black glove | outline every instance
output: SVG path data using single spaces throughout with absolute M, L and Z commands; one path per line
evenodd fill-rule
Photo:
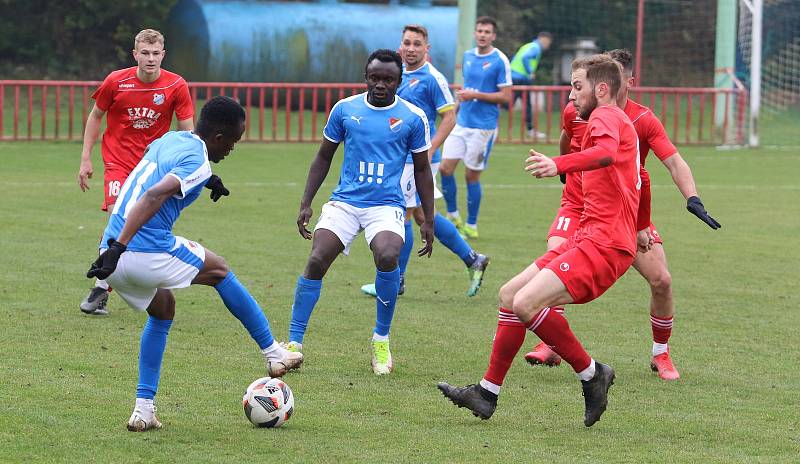
M 211 176 L 205 185 L 205 187 L 211 190 L 210 197 L 212 201 L 216 202 L 223 196 L 228 196 L 231 192 L 224 186 L 220 177 L 216 175 L 211 175 Z
M 122 253 L 126 252 L 127 246 L 113 239 L 109 239 L 107 243 L 108 245 L 108 249 L 100 255 L 96 261 L 91 266 L 86 275 L 89 278 L 95 277 L 101 280 L 103 280 L 110 276 L 115 270 L 118 262 Z
M 702 202 L 699 197 L 695 196 L 691 196 L 687 201 L 687 210 L 696 216 L 707 224 L 713 229 L 717 229 L 721 227 L 720 223 L 719 223 L 707 213 Z
M 562 184 L 566 184 L 567 178 L 567 174 L 560 174 L 559 177 Z

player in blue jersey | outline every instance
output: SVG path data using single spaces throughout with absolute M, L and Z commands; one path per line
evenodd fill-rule
M 397 95 L 422 109 L 427 118 L 431 133 L 431 147 L 428 151 L 434 185 L 434 198 L 441 198 L 441 194 L 436 187 L 436 175 L 441 159 L 441 155 L 438 149 L 455 125 L 455 106 L 446 78 L 426 59 L 430 48 L 427 29 L 423 25 L 413 24 L 404 26 L 401 42 L 400 51 L 404 64 L 403 79 L 397 91 Z M 461 258 L 468 270 L 470 278 L 470 285 L 467 292 L 468 296 L 474 296 L 480 288 L 485 270 L 489 262 L 488 257 L 474 251 L 460 235 L 455 225 L 436 212 L 434 231 L 436 239 Z M 407 211 L 405 225 L 405 241 L 399 257 L 399 264 L 401 275 L 399 294 L 404 294 L 405 273 L 413 248 L 414 237 L 411 219 L 412 214 L 419 226 L 424 220 L 415 186 L 413 158 L 409 152 L 400 184 L 404 191 Z M 361 286 L 362 292 L 376 297 L 375 283 Z M 442 115 L 439 127 L 435 126 L 437 115 Z
M 372 369 L 378 375 L 391 373 L 393 365 L 388 338 L 400 283 L 399 256 L 404 240 L 405 201 L 400 182 L 407 153 L 412 152 L 416 187 L 419 192 L 425 219 L 420 229 L 424 245 L 417 253 L 421 256 L 431 256 L 433 241 L 433 185 L 427 153 L 430 146 L 430 133 L 426 116 L 422 110 L 395 95 L 402 79 L 402 60 L 397 52 L 381 48 L 370 55 L 365 68 L 366 92 L 340 100 L 332 109 L 323 132 L 324 139 L 310 168 L 297 220 L 298 230 L 303 238 L 312 240 L 312 234 L 307 228 L 312 215 L 311 202 L 329 171 L 333 157 L 340 143 L 345 143 L 344 157 L 338 185 L 328 202 L 324 205 L 313 234 L 312 249 L 305 270 L 297 281 L 287 348 L 300 352 L 310 316 L 319 298 L 324 275 L 340 253 L 348 254 L 351 243 L 363 229 L 376 265 L 376 322 L 372 338 Z
M 497 132 L 497 123 L 499 115 L 498 104 L 507 105 L 512 97 L 510 66 L 506 56 L 492 45 L 496 37 L 497 26 L 494 18 L 483 16 L 477 19 L 474 34 L 476 48 L 466 51 L 463 57 L 463 88 L 455 93 L 460 103 L 455 127 L 443 145 L 443 159 L 440 169 L 442 188 L 447 206 L 448 218 L 458 226 L 466 238 L 478 238 L 477 222 L 482 194 L 480 174 L 486 167 Z M 462 224 L 457 205 L 457 188 L 453 173 L 460 159 L 464 161 L 467 190 L 468 215 L 466 224 Z
M 217 163 L 227 156 L 244 131 L 245 113 L 240 104 L 228 97 L 214 97 L 203 107 L 195 132 L 169 132 L 149 145 L 143 158 L 127 178 L 120 191 L 100 246 L 101 255 L 92 265 L 86 276 L 105 279 L 132 308 L 147 311 L 149 315 L 141 337 L 139 359 L 139 378 L 134 410 L 126 427 L 131 431 L 142 431 L 161 427 L 153 402 L 158 386 L 162 361 L 168 335 L 175 312 L 175 300 L 171 289 L 184 288 L 192 284 L 213 286 L 230 312 L 242 323 L 259 346 L 265 358 L 268 374 L 273 377 L 280 376 L 302 364 L 302 354 L 289 352 L 273 340 L 268 321 L 258 304 L 238 280 L 222 258 L 199 244 L 172 234 L 173 225 L 183 209 L 189 206 L 201 193 L 203 187 L 210 188 L 213 202 L 229 193 L 218 176 L 212 174 L 209 161 Z

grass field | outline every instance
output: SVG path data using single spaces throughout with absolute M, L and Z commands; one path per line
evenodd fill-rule
M 434 387 L 439 380 L 462 384 L 477 382 L 484 372 L 496 323 L 496 293 L 500 285 L 544 251 L 544 238 L 559 200 L 558 180 L 535 180 L 522 173 L 523 148 L 498 145 L 486 175 L 479 239 L 473 245 L 493 258 L 480 294 L 466 298 L 467 276 L 460 261 L 439 245 L 430 260 L 412 258 L 392 333 L 395 373 L 379 379 L 369 369 L 369 341 L 375 310 L 373 301 L 359 294 L 359 287 L 375 276 L 364 239 L 355 242 L 351 256 L 337 260 L 329 274 L 305 341 L 306 364 L 285 378 L 296 395 L 296 414 L 281 430 L 254 429 L 242 415 L 240 399 L 245 386 L 264 373 L 262 358 L 244 329 L 226 310 L 211 288 L 179 290 L 177 313 L 168 344 L 157 401 L 164 429 L 143 434 L 128 433 L 124 426 L 134 403 L 139 337 L 146 315 L 129 310 L 118 297 L 111 298 L 109 317 L 85 317 L 77 308 L 91 284 L 83 276 L 91 261 L 102 226 L 100 163 L 90 193 L 81 193 L 76 183 L 79 143 L 0 143 L 0 181 L 5 194 L 0 206 L 0 254 L 3 258 L 0 360 L 0 461 L 5 462 L 460 462 L 764 462 L 797 462 L 800 455 L 799 316 L 797 232 L 800 228 L 799 153 L 790 150 L 720 151 L 708 147 L 681 150 L 692 167 L 708 211 L 724 225 L 715 232 L 685 211 L 684 203 L 664 169 L 652 158 L 654 219 L 664 239 L 673 277 L 677 315 L 671 345 L 682 379 L 665 384 L 649 371 L 650 334 L 647 284 L 632 270 L 597 302 L 568 308 L 570 324 L 593 356 L 616 367 L 617 378 L 604 419 L 589 430 L 582 425 L 583 402 L 579 384 L 569 368 L 530 368 L 520 357 L 512 368 L 493 418 L 483 422 L 446 401 Z M 299 237 L 294 223 L 307 169 L 316 146 L 243 144 L 216 170 L 233 193 L 214 205 L 204 195 L 180 219 L 175 231 L 223 255 L 262 305 L 279 340 L 286 338 L 295 281 L 304 266 L 310 244 Z M 333 172 L 315 202 L 315 214 L 337 181 Z

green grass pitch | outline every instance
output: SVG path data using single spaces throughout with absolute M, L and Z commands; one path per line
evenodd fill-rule
M 91 284 L 85 277 L 106 217 L 101 213 L 101 168 L 97 154 L 91 192 L 81 193 L 77 184 L 79 143 L 0 143 L 1 226 L 0 399 L 0 462 L 434 462 L 649 462 L 797 462 L 800 451 L 800 389 L 797 332 L 800 321 L 797 284 L 800 154 L 788 149 L 721 151 L 710 148 L 686 148 L 681 151 L 692 167 L 707 210 L 724 225 L 716 232 L 690 215 L 666 171 L 651 155 L 654 221 L 663 236 L 673 278 L 677 313 L 671 346 L 682 380 L 666 384 L 649 371 L 649 289 L 633 269 L 595 303 L 566 309 L 572 327 L 594 357 L 617 368 L 607 414 L 590 430 L 582 425 L 583 401 L 578 383 L 568 366 L 532 369 L 519 357 L 512 368 L 493 418 L 482 422 L 446 401 L 434 387 L 440 379 L 461 385 L 478 381 L 484 372 L 496 323 L 496 293 L 500 285 L 545 250 L 545 235 L 559 202 L 558 180 L 536 180 L 523 173 L 524 146 L 498 145 L 484 177 L 484 200 L 476 249 L 493 257 L 482 289 L 476 298 L 466 298 L 467 276 L 460 261 L 437 242 L 432 259 L 412 258 L 391 334 L 396 371 L 380 379 L 371 373 L 369 342 L 376 307 L 358 288 L 375 276 L 364 238 L 356 240 L 350 257 L 340 257 L 330 271 L 306 338 L 304 367 L 286 377 L 296 396 L 296 414 L 281 430 L 254 429 L 244 417 L 240 400 L 246 386 L 265 371 L 255 344 L 208 287 L 177 291 L 177 314 L 168 343 L 157 402 L 164 429 L 137 435 L 124 428 L 134 402 L 139 337 L 145 318 L 112 296 L 109 317 L 85 317 L 77 308 Z M 266 311 L 277 339 L 286 340 L 294 286 L 311 246 L 296 233 L 296 214 L 314 144 L 241 144 L 216 170 L 233 193 L 214 205 L 205 194 L 177 222 L 176 233 L 197 240 L 224 257 Z M 337 179 L 336 165 L 315 201 L 315 218 Z M 462 211 L 465 207 L 463 180 L 459 179 Z M 531 334 L 524 349 L 537 342 Z

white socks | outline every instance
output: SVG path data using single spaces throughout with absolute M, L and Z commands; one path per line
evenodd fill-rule
M 141 412 L 144 420 L 148 421 L 153 417 L 155 407 L 153 399 L 136 398 L 135 409 Z
M 285 348 L 281 347 L 278 343 L 274 341 L 272 345 L 260 351 L 266 357 L 268 361 L 280 361 L 284 360 L 288 352 Z
M 386 335 L 380 335 L 374 332 L 373 333 L 372 341 L 385 341 L 389 340 L 389 338 L 388 334 Z
M 576 374 L 581 381 L 589 381 L 594 377 L 595 373 L 595 362 L 592 358 L 590 364 L 587 368 Z
M 501 386 L 495 384 L 485 379 L 482 379 L 479 384 L 481 387 L 492 393 L 496 395 L 499 395 L 501 387 Z
M 654 342 L 653 341 L 652 356 L 654 357 L 658 355 L 662 354 L 668 351 L 668 344 L 662 344 Z
M 96 279 L 95 286 L 98 287 L 108 290 L 109 289 L 109 285 L 108 284 L 105 280 Z

